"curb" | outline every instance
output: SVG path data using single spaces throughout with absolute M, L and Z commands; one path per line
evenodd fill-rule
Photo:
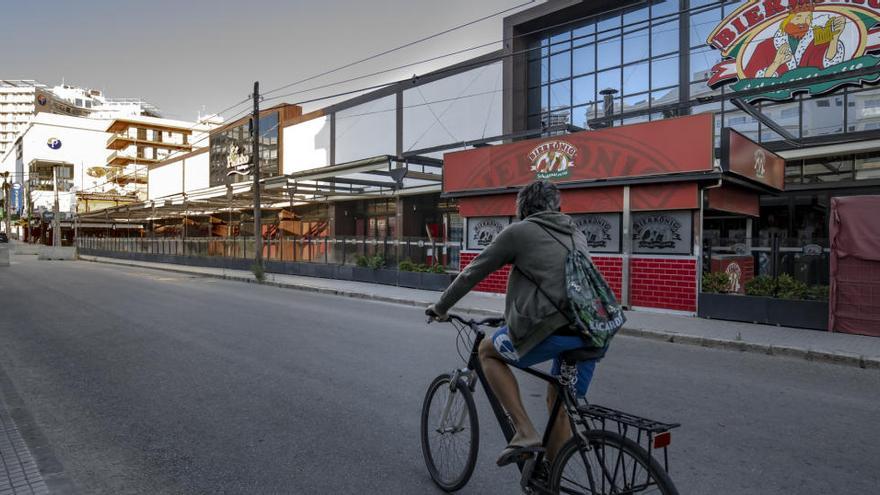
M 751 343 L 739 340 L 729 340 L 698 336 L 667 331 L 625 327 L 620 330 L 621 335 L 665 342 L 710 348 L 795 358 L 829 364 L 880 370 L 880 358 L 873 358 L 849 353 L 824 351 L 798 347 Z M 259 283 L 252 277 L 232 275 L 204 273 L 169 267 L 157 267 L 132 263 L 100 260 L 93 256 L 80 256 L 79 260 L 113 265 L 144 268 L 232 281 L 242 282 L 302 291 L 420 307 L 426 306 L 432 301 L 422 301 L 347 290 L 279 282 L 272 280 L 272 274 L 267 275 L 268 280 Z M 462 308 L 469 314 L 492 316 L 500 316 L 497 311 L 480 308 Z

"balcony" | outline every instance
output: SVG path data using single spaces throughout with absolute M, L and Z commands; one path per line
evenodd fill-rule
M 132 145 L 145 146 L 176 151 L 190 151 L 193 147 L 189 142 L 185 144 L 136 138 L 123 134 L 113 134 L 107 141 L 106 149 L 116 150 L 120 150 Z
M 158 163 L 164 160 L 166 158 L 153 158 L 133 156 L 127 153 L 115 152 L 108 156 L 107 162 L 107 166 L 114 167 L 123 167 L 131 164 L 140 165 L 148 165 Z

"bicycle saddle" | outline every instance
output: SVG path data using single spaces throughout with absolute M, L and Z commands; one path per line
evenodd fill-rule
M 574 349 L 562 352 L 560 355 L 563 361 L 572 362 L 578 362 L 598 359 L 604 356 L 606 349 L 593 347 L 589 348 L 582 348 Z

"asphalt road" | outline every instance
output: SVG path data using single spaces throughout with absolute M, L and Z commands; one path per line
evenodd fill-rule
M 427 325 L 416 308 L 160 272 L 80 262 L 42 262 L 18 256 L 12 266 L 0 270 L 0 377 L 14 389 L 40 435 L 31 435 L 32 447 L 53 454 L 78 492 L 90 494 L 235 493 L 434 493 L 419 450 L 418 424 L 423 393 L 433 377 L 459 364 L 450 325 Z M 662 420 L 682 422 L 673 435 L 671 475 L 684 494 L 799 493 L 876 493 L 880 481 L 880 373 L 868 370 L 620 337 L 598 369 L 590 394 L 595 402 Z M 481 452 L 476 473 L 462 493 L 518 493 L 515 468 L 496 468 L 493 461 L 503 442 L 482 394 L 478 394 L 481 423 Z M 532 416 L 543 419 L 542 384 L 525 379 L 521 380 Z

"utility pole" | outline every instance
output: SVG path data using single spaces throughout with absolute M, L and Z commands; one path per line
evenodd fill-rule
M 57 247 L 61 245 L 60 225 L 59 188 L 58 166 L 56 164 L 53 168 L 54 190 L 53 224 L 53 234 L 52 243 L 53 247 Z
M 260 137 L 259 116 L 259 82 L 255 80 L 253 92 L 252 143 L 252 151 L 251 155 L 253 176 L 254 214 L 255 258 L 256 265 L 262 267 L 262 253 L 263 245 L 262 241 L 261 214 L 260 154 L 259 141 Z
M 10 186 L 8 183 L 9 171 L 5 171 L 0 174 L 3 178 L 3 191 L 4 195 L 5 217 L 5 231 L 9 237 L 11 236 L 10 225 L 10 215 L 11 207 Z

